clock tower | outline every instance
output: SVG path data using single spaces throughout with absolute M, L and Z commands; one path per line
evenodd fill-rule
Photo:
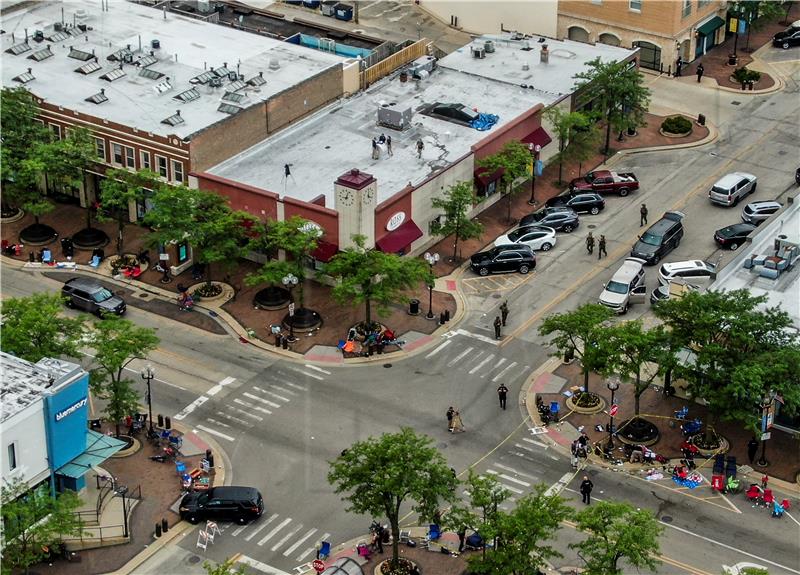
M 372 175 L 361 172 L 357 169 L 352 169 L 338 178 L 334 184 L 334 209 L 338 212 L 339 242 L 340 249 L 344 249 L 355 245 L 351 236 L 359 234 L 366 237 L 365 247 L 372 248 L 375 243 L 374 222 L 377 199 L 377 181 Z

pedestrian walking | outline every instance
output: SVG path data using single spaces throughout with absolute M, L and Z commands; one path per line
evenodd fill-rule
M 421 159 L 422 152 L 424 148 L 424 144 L 421 138 L 417 142 L 416 146 L 418 155 L 418 159 Z
M 374 137 L 372 140 L 372 159 L 376 160 L 379 159 L 379 150 L 377 141 Z
M 387 152 L 388 156 L 393 156 L 392 143 L 392 141 L 391 136 L 386 136 L 386 138 Z
M 757 452 L 759 444 L 755 437 L 752 437 L 747 445 L 747 451 L 749 462 L 752 465 L 754 462 Z
M 577 439 L 572 442 L 571 447 L 571 465 L 573 469 L 578 469 L 578 459 L 577 455 L 578 447 L 578 441 Z
M 586 248 L 589 255 L 592 255 L 595 243 L 595 240 L 593 235 L 590 231 L 588 235 L 586 238 Z
M 506 401 L 507 397 L 508 389 L 505 384 L 501 383 L 497 390 L 499 399 L 500 406 L 504 411 L 506 408 Z
M 704 68 L 702 64 L 701 62 L 696 69 L 697 79 L 697 81 L 699 84 L 704 73 Z
M 599 239 L 598 246 L 598 259 L 601 259 L 604 255 L 607 256 L 606 247 L 606 240 L 604 235 L 601 235 Z
M 501 330 L 502 322 L 500 316 L 496 316 L 496 317 L 493 323 L 495 334 L 495 339 L 499 340 L 500 338 L 501 340 Z
M 640 209 L 640 227 L 645 225 L 648 223 L 647 220 L 648 210 L 645 203 L 642 203 Z
M 762 489 L 766 490 L 768 485 L 769 477 L 765 474 L 764 474 L 761 479 L 761 483 Z
M 577 440 L 580 446 L 581 447 L 585 449 L 587 447 L 588 443 L 588 437 L 583 431 Z
M 457 409 L 453 415 L 453 432 L 464 432 L 465 430 L 460 413 Z
M 455 412 L 454 408 L 451 406 L 447 409 L 446 415 L 448 423 L 448 431 L 452 432 L 453 430 L 453 417 Z
M 501 304 L 500 308 L 502 321 L 502 326 L 506 326 L 507 318 L 509 314 L 509 309 L 507 300 L 506 300 Z
M 593 483 L 589 480 L 588 476 L 584 475 L 582 483 L 580 485 L 580 492 L 582 495 L 582 502 L 588 505 L 590 504 L 590 495 L 593 488 Z
M 679 55 L 676 61 L 676 69 L 675 76 L 680 78 L 682 69 L 683 63 L 682 59 Z

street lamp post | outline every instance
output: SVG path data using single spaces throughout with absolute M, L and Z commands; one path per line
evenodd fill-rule
M 762 422 L 761 429 L 762 435 L 761 444 L 762 444 L 761 457 L 755 462 L 761 467 L 765 467 L 769 465 L 769 462 L 766 458 L 766 440 L 765 435 L 771 427 L 770 415 L 770 411 L 777 395 L 775 391 L 770 391 L 769 395 L 764 398 L 761 405 L 762 413 Z
M 616 413 L 615 394 L 620 385 L 619 378 L 613 377 L 607 383 L 607 387 L 611 392 L 611 404 L 609 410 L 610 417 L 609 426 L 608 448 L 613 449 L 614 445 L 613 438 L 614 422 L 614 414 Z
M 539 159 L 539 154 L 541 150 L 541 145 L 537 144 L 529 143 L 528 146 L 529 151 L 532 157 L 531 186 L 531 195 L 529 200 L 527 203 L 530 205 L 536 205 L 535 194 L 536 165 Z
M 290 343 L 296 341 L 293 331 L 294 323 L 293 319 L 294 315 L 294 301 L 292 293 L 294 288 L 298 285 L 299 279 L 293 274 L 290 273 L 281 279 L 283 284 L 288 290 L 290 294 L 290 300 L 291 300 L 289 312 L 289 319 L 290 333 L 288 339 Z
M 148 363 L 141 371 L 141 378 L 146 381 L 147 387 L 148 418 L 149 424 L 149 430 L 152 434 L 153 428 L 152 406 L 151 387 L 151 382 L 155 377 L 155 369 Z
M 439 261 L 440 257 L 438 253 L 434 253 L 426 252 L 423 256 L 425 260 L 429 265 L 430 273 L 433 277 L 433 266 Z M 429 308 L 426 317 L 428 319 L 434 319 L 434 315 L 432 311 L 432 293 L 434 285 L 433 280 L 429 285 Z

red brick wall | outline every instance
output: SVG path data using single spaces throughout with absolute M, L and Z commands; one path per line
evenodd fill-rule
M 537 105 L 499 128 L 494 128 L 490 130 L 485 138 L 472 146 L 472 150 L 475 155 L 476 164 L 481 159 L 487 156 L 497 153 L 505 143 L 511 140 L 520 140 L 541 126 L 541 112 L 544 106 L 538 103 Z
M 324 230 L 324 234 L 321 239 L 332 244 L 339 245 L 338 226 L 338 213 L 334 210 L 286 197 L 283 198 L 284 207 L 284 218 L 288 220 L 292 216 L 298 216 L 316 223 Z
M 279 196 L 272 192 L 206 173 L 192 174 L 197 177 L 198 185 L 200 189 L 214 192 L 228 198 L 232 209 L 246 211 L 261 220 L 267 218 L 273 220 L 277 219 L 277 205 Z
M 402 190 L 383 202 L 376 208 L 375 217 L 375 241 L 379 240 L 390 232 L 386 228 L 386 224 L 391 217 L 398 212 L 405 212 L 407 221 L 412 218 L 412 196 L 414 189 L 413 187 L 407 187 Z

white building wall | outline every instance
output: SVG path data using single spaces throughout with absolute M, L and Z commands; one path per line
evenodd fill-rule
M 33 486 L 49 476 L 49 471 L 43 405 L 43 401 L 37 401 L 10 417 L 0 425 L 0 441 L 2 448 L 0 455 L 2 462 L 2 477 L 4 483 L 20 479 Z M 17 468 L 11 470 L 8 455 L 8 446 L 15 443 Z
M 496 1 L 488 0 L 465 2 L 450 0 L 420 0 L 421 7 L 449 25 L 453 16 L 458 19 L 456 27 L 468 33 L 483 34 L 499 33 L 502 27 L 506 30 L 516 31 L 525 34 L 537 34 L 555 38 L 557 33 L 558 7 L 558 0 Z

